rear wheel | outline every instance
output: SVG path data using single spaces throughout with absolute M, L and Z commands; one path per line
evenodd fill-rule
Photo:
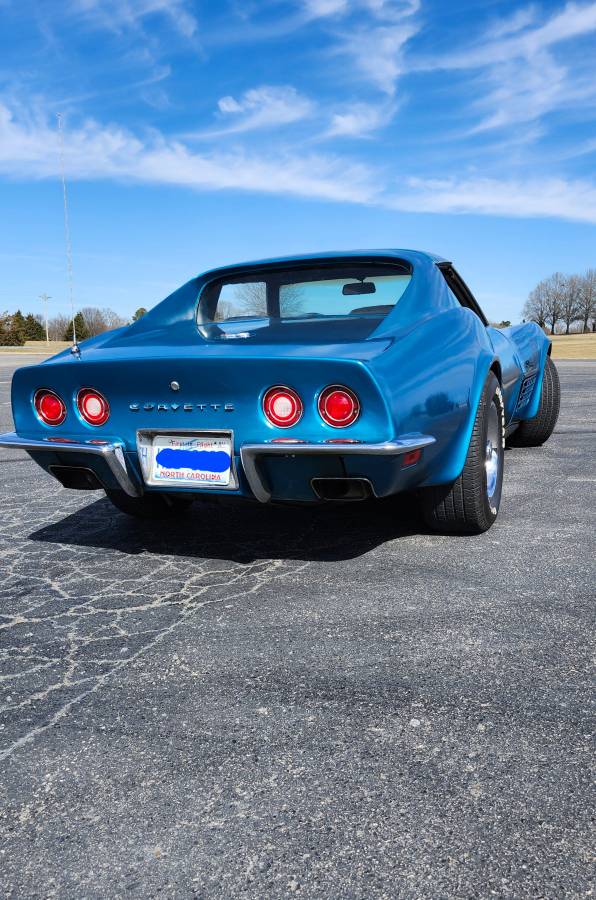
M 547 356 L 544 372 L 539 409 L 537 415 L 530 420 L 522 421 L 518 427 L 508 440 L 512 446 L 538 446 L 544 443 L 550 436 L 554 430 L 558 418 L 560 406 L 560 383 L 557 369 L 551 358 Z
M 139 497 L 130 497 L 125 492 L 118 490 L 107 490 L 106 494 L 108 498 L 116 508 L 130 516 L 143 519 L 167 519 L 176 518 L 187 513 L 193 501 L 189 496 L 178 496 L 155 493 L 149 493 Z
M 500 504 L 503 474 L 504 446 L 504 408 L 501 390 L 496 376 L 491 372 L 485 382 L 463 470 L 458 479 L 451 484 L 430 487 L 424 490 L 422 498 L 424 516 L 428 526 L 437 532 L 461 534 L 478 534 L 488 530 L 496 519 Z

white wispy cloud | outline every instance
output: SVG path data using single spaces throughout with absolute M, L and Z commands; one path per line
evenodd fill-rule
M 298 196 L 330 201 L 372 205 L 410 212 L 460 213 L 523 217 L 551 217 L 596 223 L 596 183 L 589 180 L 571 180 L 562 178 L 506 179 L 470 177 L 431 179 L 417 178 L 401 179 L 397 190 L 388 183 L 386 173 L 371 166 L 332 154 L 295 154 L 262 155 L 224 152 L 196 153 L 182 142 L 169 140 L 154 132 L 148 137 L 141 137 L 116 126 L 102 126 L 92 120 L 74 128 L 66 128 L 66 169 L 70 179 L 107 180 L 178 186 L 198 190 L 237 190 Z M 17 114 L 0 104 L 0 174 L 27 179 L 57 177 L 59 169 L 58 142 L 55 128 L 40 113 Z
M 332 16 L 345 13 L 349 8 L 349 4 L 348 0 L 304 0 L 302 6 L 308 18 L 323 18 L 328 16 Z
M 217 104 L 218 127 L 181 134 L 183 140 L 215 140 L 226 136 L 270 129 L 276 129 L 309 119 L 316 119 L 317 124 L 325 118 L 330 125 L 319 134 L 306 139 L 316 142 L 337 137 L 367 138 L 391 121 L 397 106 L 394 102 L 377 103 L 355 102 L 344 104 L 330 112 L 330 105 L 318 104 L 289 85 L 281 86 L 264 85 L 246 91 L 238 98 L 229 95 L 220 98 Z
M 330 54 L 349 58 L 351 65 L 360 78 L 364 78 L 376 88 L 391 96 L 395 93 L 397 81 L 403 70 L 403 50 L 407 42 L 418 32 L 420 25 L 415 15 L 420 9 L 422 0 L 301 0 L 307 18 L 318 18 L 347 19 L 347 23 L 341 27 L 341 21 L 332 33 L 333 41 L 328 50 Z
M 331 155 L 282 153 L 270 156 L 250 154 L 241 151 L 196 153 L 181 141 L 172 141 L 153 131 L 145 140 L 118 126 L 101 126 L 92 120 L 78 127 L 67 129 L 65 148 L 66 170 L 70 179 L 114 180 L 175 185 L 202 190 L 230 189 L 294 195 L 338 201 L 365 203 L 373 201 L 379 190 L 369 166 Z M 59 169 L 59 152 L 56 129 L 39 114 L 17 117 L 6 106 L 0 105 L 0 173 L 14 177 L 35 178 L 57 177 Z
M 545 21 L 541 16 L 540 23 L 519 33 L 511 34 L 505 38 L 500 34 L 498 25 L 493 24 L 483 39 L 467 47 L 442 56 L 438 55 L 426 60 L 418 60 L 416 68 L 430 70 L 439 69 L 448 70 L 478 68 L 518 58 L 529 58 L 538 53 L 570 39 L 591 33 L 596 30 L 596 2 L 581 4 L 571 2 L 565 5 L 561 11 L 555 13 Z
M 410 178 L 402 191 L 389 202 L 396 208 L 408 211 L 442 213 L 494 215 L 520 218 L 535 217 L 561 218 L 596 224 L 596 183 L 586 180 L 569 180 L 561 178 L 529 179 L 462 178 L 434 179 Z
M 405 17 L 410 16 L 419 11 L 421 7 L 421 0 L 361 0 L 361 5 L 379 18 L 399 20 Z
M 345 33 L 336 46 L 335 52 L 348 57 L 360 75 L 379 89 L 391 97 L 395 94 L 397 81 L 404 70 L 403 50 L 406 44 L 418 31 L 417 23 L 405 21 L 398 24 L 364 26 L 358 30 Z
M 572 159 L 593 154 L 596 154 L 596 138 L 592 138 L 575 144 L 557 153 L 557 160 Z
M 328 139 L 338 137 L 367 138 L 390 122 L 396 112 L 396 103 L 379 104 L 355 102 L 332 114 L 330 125 L 323 137 Z
M 533 5 L 516 10 L 511 16 L 500 19 L 493 23 L 489 29 L 489 33 L 492 40 L 496 40 L 519 32 L 535 22 L 539 14 L 537 7 Z
M 360 11 L 366 11 L 381 19 L 399 19 L 412 14 L 420 9 L 421 0 L 301 0 L 302 8 L 310 18 L 323 18 L 329 16 L 344 15 Z
M 70 0 L 71 9 L 95 26 L 114 31 L 137 26 L 149 17 L 158 16 L 165 18 L 182 36 L 191 37 L 197 32 L 198 22 L 187 0 Z
M 472 107 L 481 116 L 473 130 L 479 132 L 537 120 L 556 110 L 564 108 L 566 112 L 596 99 L 596 60 L 593 51 L 588 48 L 578 57 L 566 47 L 559 52 L 559 45 L 596 33 L 596 2 L 581 4 L 571 2 L 545 20 L 544 16 L 538 16 L 533 8 L 525 8 L 499 23 L 492 23 L 482 39 L 445 55 L 436 55 L 429 59 L 410 61 L 412 69 L 434 71 L 441 70 L 454 71 L 477 70 L 476 82 L 481 94 Z
M 314 110 L 314 103 L 291 86 L 287 85 L 283 86 L 264 85 L 246 90 L 238 99 L 232 96 L 224 96 L 218 101 L 219 119 L 222 124 L 221 128 L 195 133 L 195 137 L 208 138 L 217 137 L 228 134 L 239 133 L 291 124 L 311 116 Z

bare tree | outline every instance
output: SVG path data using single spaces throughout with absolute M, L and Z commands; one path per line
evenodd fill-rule
M 593 324 L 596 320 L 596 269 L 588 269 L 584 276 L 580 278 L 581 290 L 578 306 L 578 318 L 582 323 L 582 330 L 584 334 L 589 331 L 588 323 L 591 319 Z
M 566 278 L 560 272 L 556 272 L 544 281 L 545 287 L 547 304 L 546 323 L 550 324 L 551 334 L 555 334 L 555 329 L 562 316 L 564 299 L 566 290 Z
M 65 333 L 68 328 L 70 321 L 70 317 L 62 314 L 59 314 L 48 320 L 48 327 L 49 337 L 51 341 L 62 341 Z
M 574 275 L 564 277 L 564 287 L 562 299 L 561 317 L 565 324 L 565 334 L 569 334 L 571 324 L 577 320 L 579 316 L 579 307 L 582 290 L 581 277 Z
M 214 321 L 224 321 L 229 318 L 232 318 L 238 314 L 238 312 L 229 301 L 218 300 L 217 307 L 215 312 Z
M 81 311 L 89 336 L 93 337 L 106 331 L 121 327 L 127 324 L 126 320 L 113 310 L 108 308 L 84 307 Z
M 129 321 L 110 308 L 105 308 L 103 311 L 106 328 L 105 330 L 111 330 L 119 328 L 129 324 Z
M 267 288 L 265 282 L 247 282 L 230 285 L 228 291 L 222 293 L 219 299 L 215 316 L 216 321 L 236 317 L 269 317 L 269 311 L 267 305 Z M 281 286 L 280 291 L 280 313 L 283 318 L 301 315 L 303 303 L 303 289 L 297 285 L 290 284 Z
M 96 307 L 85 307 L 81 309 L 81 314 L 83 318 L 90 337 L 93 337 L 107 330 L 104 314 L 104 310 Z
M 264 282 L 246 282 L 237 286 L 235 294 L 235 299 L 238 303 L 239 315 L 266 317 L 267 313 L 266 286 Z
M 530 321 L 536 322 L 541 328 L 545 329 L 549 307 L 546 286 L 546 281 L 542 280 L 531 292 L 523 308 L 523 314 L 524 318 Z
M 295 284 L 283 285 L 280 289 L 280 313 L 283 318 L 299 317 L 304 311 L 305 293 L 308 289 Z

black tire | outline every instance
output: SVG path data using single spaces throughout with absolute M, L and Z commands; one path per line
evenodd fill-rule
M 510 437 L 508 442 L 511 446 L 528 447 L 540 446 L 551 436 L 557 423 L 560 407 L 560 383 L 557 369 L 551 358 L 547 357 L 545 367 L 541 393 L 541 398 L 538 413 L 533 419 L 522 421 Z
M 118 510 L 136 518 L 145 519 L 170 519 L 179 517 L 186 514 L 193 502 L 192 498 L 179 496 L 154 493 L 149 493 L 139 497 L 130 497 L 124 491 L 116 490 L 106 490 L 107 497 Z
M 422 494 L 422 508 L 426 523 L 434 531 L 452 534 L 479 534 L 488 530 L 497 518 L 502 489 L 504 451 L 504 412 L 503 399 L 499 383 L 494 373 L 490 372 L 484 385 L 463 470 L 458 479 L 450 484 L 425 488 Z

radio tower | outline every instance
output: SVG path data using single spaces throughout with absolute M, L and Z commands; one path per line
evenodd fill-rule
M 73 329 L 73 345 L 71 349 L 73 354 L 80 355 L 80 351 L 77 343 L 74 305 L 73 282 L 72 256 L 69 223 L 67 190 L 65 173 L 64 152 L 64 143 L 62 125 L 62 115 L 58 112 L 57 117 L 60 154 L 60 164 L 63 193 L 65 238 L 68 282 L 70 304 Z

